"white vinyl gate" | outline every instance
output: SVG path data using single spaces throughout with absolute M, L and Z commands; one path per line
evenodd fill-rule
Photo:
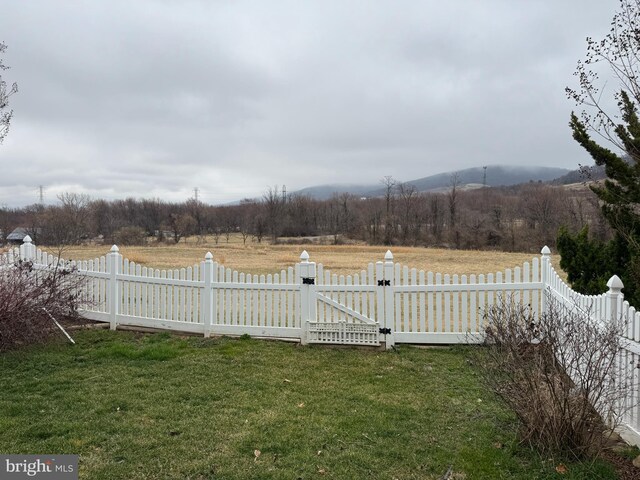
M 370 263 L 367 269 L 353 275 L 333 275 L 320 264 L 316 270 L 315 264 L 310 263 L 306 270 L 310 276 L 302 278 L 304 284 L 314 286 L 309 289 L 311 308 L 307 332 L 307 342 L 314 343 L 379 346 L 381 341 L 386 343 L 385 306 L 384 265 L 381 261 L 376 264 Z M 305 251 L 302 256 L 303 266 L 309 259 Z

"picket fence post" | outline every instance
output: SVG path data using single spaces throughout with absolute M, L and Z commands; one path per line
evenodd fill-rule
M 608 321 L 620 322 L 618 307 L 622 302 L 624 296 L 621 290 L 624 288 L 624 284 L 617 275 L 613 275 L 607 283 L 608 291 L 606 294 L 608 309 L 607 313 L 609 316 Z
M 108 264 L 109 280 L 107 284 L 108 291 L 107 293 L 109 317 L 110 319 L 110 330 L 116 330 L 117 321 L 117 317 L 119 313 L 120 297 L 120 293 L 119 284 L 117 276 L 120 273 L 122 261 L 119 252 L 119 248 L 115 245 L 113 245 L 108 256 Z
M 204 337 L 209 337 L 212 331 L 213 317 L 213 294 L 212 290 L 213 274 L 213 255 L 210 251 L 205 256 L 204 267 L 201 272 L 203 285 L 203 289 L 201 297 L 201 320 L 203 324 L 204 332 Z
M 24 261 L 31 261 L 35 259 L 35 253 L 36 247 L 32 243 L 32 238 L 28 235 L 26 235 L 23 240 L 23 244 L 20 247 L 20 259 Z
M 548 246 L 544 246 L 541 251 L 541 281 L 542 285 L 541 294 L 541 298 L 540 300 L 541 304 L 540 315 L 547 314 L 547 295 L 546 290 L 549 285 L 550 278 L 549 277 L 551 264 L 551 260 L 550 256 L 551 252 Z
M 388 329 L 391 333 L 386 334 L 385 339 L 385 345 L 386 349 L 391 349 L 395 347 L 395 342 L 394 319 L 395 314 L 394 307 L 394 296 L 393 287 L 395 283 L 394 276 L 394 265 L 392 252 L 388 250 L 385 255 L 384 260 L 384 293 L 385 297 L 384 304 L 384 321 L 383 328 Z
M 300 296 L 301 300 L 300 303 L 301 339 L 301 344 L 306 345 L 308 342 L 308 334 L 309 322 L 313 322 L 317 321 L 317 308 L 315 291 L 316 267 L 316 262 L 309 262 L 309 255 L 305 249 L 300 256 L 300 280 L 299 278 L 301 292 Z

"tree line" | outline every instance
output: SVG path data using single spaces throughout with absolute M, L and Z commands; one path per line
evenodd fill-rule
M 228 241 L 232 234 L 240 235 L 244 241 L 263 242 L 295 241 L 291 237 L 300 239 L 322 236 L 325 242 L 336 244 L 355 240 L 373 244 L 504 250 L 509 251 L 537 251 L 544 245 L 555 246 L 558 229 L 563 226 L 574 233 L 591 224 L 591 236 L 604 241 L 610 237 L 609 228 L 603 218 L 595 195 L 586 188 L 572 189 L 540 183 L 532 183 L 509 187 L 463 190 L 453 175 L 449 190 L 439 193 L 417 192 L 413 185 L 397 182 L 391 177 L 384 177 L 385 195 L 374 198 L 362 198 L 347 194 L 335 195 L 327 200 L 318 200 L 299 194 L 285 194 L 276 187 L 267 189 L 261 198 L 244 200 L 235 205 L 217 206 L 208 205 L 193 198 L 181 203 L 173 203 L 155 199 L 127 199 L 110 201 L 91 198 L 85 194 L 67 193 L 59 195 L 56 205 L 37 204 L 22 208 L 0 208 L 1 241 L 16 227 L 23 227 L 37 243 L 45 245 L 62 245 L 96 241 L 126 245 L 147 243 L 152 239 L 177 243 L 188 237 L 202 238 L 213 235 L 215 242 Z

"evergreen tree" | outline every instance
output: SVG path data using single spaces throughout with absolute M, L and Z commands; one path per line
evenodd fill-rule
M 572 112 L 570 124 L 573 132 L 573 137 L 591 156 L 597 165 L 604 166 L 607 179 L 601 184 L 591 185 L 591 189 L 600 199 L 604 216 L 612 227 L 630 243 L 637 247 L 640 230 L 640 126 L 636 106 L 631 100 L 626 91 L 622 90 L 620 94 L 620 107 L 624 124 L 618 124 L 615 129 L 615 133 L 624 146 L 625 155 L 619 155 L 607 148 L 600 145 L 591 138 L 585 124 Z
M 561 228 L 557 240 L 557 247 L 561 257 L 560 266 L 567 274 L 568 280 L 574 289 L 582 293 L 592 295 L 600 294 L 607 290 L 607 281 L 615 274 L 621 276 L 625 285 L 625 298 L 633 304 L 639 304 L 637 284 L 634 280 L 633 264 L 628 242 L 621 235 L 616 235 L 613 240 L 606 242 L 589 238 L 588 227 L 586 227 L 574 236 L 565 228 Z
M 561 266 L 568 274 L 569 280 L 576 289 L 585 293 L 602 293 L 610 276 L 620 274 L 625 285 L 625 297 L 633 303 L 640 305 L 636 296 L 637 285 L 640 285 L 640 121 L 637 108 L 640 101 L 640 0 L 620 0 L 620 10 L 614 16 L 609 34 L 600 42 L 587 38 L 587 58 L 578 64 L 576 75 L 579 81 L 579 90 L 567 89 L 568 96 L 584 109 L 579 116 L 572 112 L 569 124 L 574 138 L 590 155 L 597 165 L 604 167 L 607 178 L 604 182 L 590 187 L 600 200 L 603 214 L 615 233 L 615 238 L 607 244 L 588 239 L 587 229 L 573 236 L 565 230 L 559 233 L 558 246 L 562 257 Z M 618 112 L 610 112 L 600 89 L 599 74 L 602 66 L 619 81 L 620 89 L 615 95 Z M 592 134 L 610 144 L 611 148 L 602 145 L 593 139 Z

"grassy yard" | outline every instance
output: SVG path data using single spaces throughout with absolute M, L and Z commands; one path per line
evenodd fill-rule
M 76 333 L 77 346 L 60 343 L 0 355 L 0 453 L 80 453 L 80 477 L 86 479 L 380 479 L 439 479 L 451 465 L 456 479 L 488 479 L 615 478 L 611 468 L 604 464 L 579 465 L 567 463 L 568 473 L 560 476 L 555 469 L 561 459 L 540 458 L 516 443 L 516 421 L 481 385 L 467 361 L 468 348 L 425 349 L 402 347 L 397 352 L 309 347 L 248 339 L 177 338 L 164 334 L 145 335 L 128 332 L 84 331 Z

